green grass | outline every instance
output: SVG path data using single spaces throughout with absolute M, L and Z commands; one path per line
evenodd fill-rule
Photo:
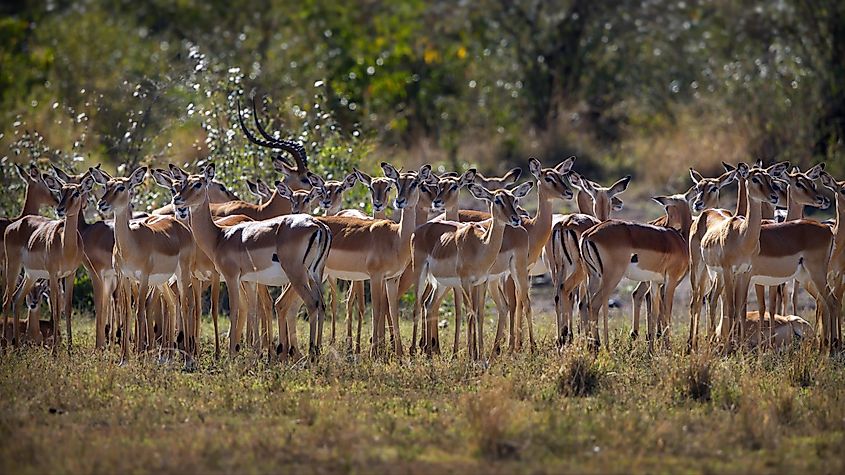
M 181 368 L 133 358 L 127 366 L 117 367 L 115 354 L 94 352 L 91 319 L 76 319 L 76 348 L 71 356 L 31 348 L 5 354 L 0 360 L 0 473 L 282 472 L 287 473 L 338 472 L 370 473 L 487 472 L 812 472 L 843 473 L 845 464 L 845 367 L 842 360 L 823 358 L 807 347 L 777 355 L 717 357 L 682 355 L 680 334 L 673 340 L 678 349 L 649 356 L 642 341 L 629 345 L 624 328 L 615 328 L 611 352 L 602 351 L 595 359 L 578 346 L 558 356 L 551 345 L 551 318 L 541 315 L 536 318 L 542 340 L 537 354 L 504 355 L 485 370 L 462 357 L 418 358 L 400 363 L 347 359 L 341 349 L 327 348 L 320 360 L 309 367 L 270 365 L 246 351 L 233 360 L 212 361 L 210 324 L 205 323 L 201 370 L 186 374 Z M 300 342 L 308 336 L 303 322 L 300 326 Z M 441 338 L 451 342 L 451 326 Z M 410 328 L 402 327 L 407 341 Z

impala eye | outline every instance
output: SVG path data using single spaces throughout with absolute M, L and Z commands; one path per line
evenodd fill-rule
M 122 192 L 125 191 L 125 186 L 121 185 L 116 188 L 117 193 L 118 192 Z
M 497 196 L 494 200 L 494 203 L 498 205 L 502 205 L 503 204 L 502 200 L 498 197 Z
M 549 183 L 553 183 L 555 181 L 548 175 L 544 177 L 545 181 Z
M 759 178 L 754 177 L 753 179 L 752 177 L 752 182 L 756 184 L 758 184 L 761 182 L 757 179 Z
M 80 193 L 81 192 L 78 191 L 74 192 L 72 196 L 75 197 L 73 198 L 79 197 Z
M 193 184 L 192 188 L 197 189 L 199 189 L 201 187 L 201 183 L 200 182 L 196 182 L 198 183 Z
M 452 191 L 456 191 L 458 189 L 458 185 L 452 185 L 451 189 Z

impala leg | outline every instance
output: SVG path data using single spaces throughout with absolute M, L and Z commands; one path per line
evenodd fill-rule
M 64 300 L 62 308 L 66 319 L 67 339 L 67 349 L 69 354 L 72 349 L 72 313 L 73 309 L 72 305 L 75 273 L 72 274 L 64 278 L 64 283 L 63 287 L 64 295 L 63 294 Z
M 637 339 L 640 322 L 640 314 L 643 301 L 651 287 L 650 282 L 640 282 L 635 289 L 632 294 L 633 312 L 632 325 L 630 337 L 633 341 Z
M 453 349 L 453 355 L 457 355 L 460 343 L 460 332 L 462 315 L 462 307 L 464 306 L 463 299 L 463 293 L 454 287 L 453 292 L 454 309 L 455 323 Z
M 504 336 L 504 332 L 508 317 L 507 306 L 504 296 L 498 281 L 491 281 L 488 282 L 488 288 L 497 310 L 497 327 L 493 345 L 491 352 L 491 358 L 501 354 L 501 343 Z
M 337 280 L 333 278 L 327 278 L 330 290 L 331 298 L 331 321 L 331 334 L 330 343 L 332 346 L 335 342 L 336 334 L 336 324 L 337 306 L 338 293 Z
M 358 294 L 357 290 L 361 281 L 351 281 L 347 294 L 346 305 L 346 349 L 349 354 L 353 351 L 353 336 L 352 327 L 353 315 L 352 315 L 357 303 Z
M 355 352 L 356 354 L 360 354 L 361 350 L 361 338 L 363 322 L 365 317 L 366 306 L 365 295 L 365 285 L 364 281 L 359 281 L 358 294 L 357 317 L 356 339 Z
M 439 309 L 446 292 L 447 288 L 443 286 L 438 286 L 433 288 L 429 298 L 425 301 L 425 317 L 428 322 L 429 331 L 427 344 L 428 346 L 426 350 L 429 355 L 434 354 L 440 355 L 439 339 L 437 329 L 439 313 Z
M 472 304 L 475 309 L 475 318 L 477 322 L 476 328 L 477 332 L 477 343 L 476 358 L 480 360 L 484 352 L 484 310 L 483 306 L 486 295 L 486 285 L 477 285 L 472 288 Z
M 398 292 L 399 282 L 399 277 L 391 279 L 388 279 L 384 281 L 386 292 L 385 296 L 387 301 L 391 324 L 395 329 L 395 341 L 394 346 L 397 358 L 401 358 L 404 354 L 402 344 L 399 323 Z
M 211 278 L 211 286 L 210 290 L 211 298 L 211 309 L 210 307 L 213 323 L 215 347 L 214 358 L 215 360 L 219 359 L 220 355 L 219 324 L 219 315 L 220 277 L 218 273 L 214 272 Z
M 16 347 L 21 345 L 21 336 L 19 332 L 20 325 L 19 320 L 19 312 L 21 305 L 21 301 L 26 295 L 30 293 L 35 286 L 36 281 L 25 275 L 22 280 L 14 292 L 12 306 L 13 319 L 12 340 L 12 344 Z M 31 335 L 40 330 L 38 321 L 28 320 L 27 327 L 27 334 Z M 51 302 L 51 314 L 55 318 L 58 306 L 54 305 L 52 289 L 50 296 Z M 8 336 L 7 335 L 4 328 L 4 337 Z M 34 327 L 30 328 L 34 323 Z
M 224 275 L 224 279 L 227 287 L 230 312 L 229 353 L 231 358 L 240 350 L 239 339 L 239 333 L 238 329 L 240 325 L 240 287 L 238 275 Z

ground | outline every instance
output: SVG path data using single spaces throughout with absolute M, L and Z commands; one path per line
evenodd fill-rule
M 648 356 L 643 341 L 629 343 L 627 321 L 615 317 L 610 353 L 604 350 L 595 358 L 578 345 L 558 356 L 551 342 L 553 319 L 544 311 L 535 315 L 541 340 L 537 352 L 502 356 L 487 368 L 468 362 L 464 355 L 385 362 L 347 358 L 340 346 L 328 348 L 317 364 L 284 367 L 264 362 L 246 350 L 236 358 L 213 361 L 209 321 L 203 327 L 203 356 L 199 371 L 189 373 L 149 358 L 118 367 L 114 354 L 94 351 L 91 318 L 76 316 L 73 355 L 30 348 L 1 355 L 0 365 L 0 473 L 280 472 L 291 473 L 377 472 L 396 473 L 462 472 L 527 473 L 562 472 L 786 472 L 843 473 L 845 464 L 845 360 L 820 356 L 807 345 L 774 355 L 686 356 L 682 349 L 684 326 L 676 324 L 672 350 Z M 450 342 L 451 324 L 443 339 Z M 303 322 L 299 338 L 307 334 Z

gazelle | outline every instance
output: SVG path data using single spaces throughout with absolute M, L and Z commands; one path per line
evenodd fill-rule
M 760 251 L 760 232 L 762 224 L 761 207 L 760 203 L 764 201 L 774 204 L 778 203 L 777 185 L 774 184 L 771 171 L 755 168 L 738 168 L 740 186 L 746 186 L 748 202 L 745 217 L 735 216 L 729 217 L 717 211 L 705 211 L 694 222 L 704 224 L 706 228 L 700 242 L 702 258 L 710 273 L 718 275 L 724 286 L 723 297 L 726 303 L 727 314 L 732 326 L 739 320 L 740 338 L 745 338 L 744 315 L 739 314 L 744 308 L 751 276 L 752 258 Z M 787 164 L 780 164 L 775 166 L 778 173 L 784 171 Z M 693 247 L 693 240 L 690 240 L 689 253 L 698 252 Z
M 152 327 L 147 321 L 146 296 L 151 287 L 156 288 L 164 297 L 173 313 L 166 313 L 163 320 L 162 341 L 165 354 L 174 349 L 176 318 L 183 318 L 186 333 L 192 336 L 194 320 L 185 318 L 184 309 L 192 309 L 197 299 L 187 295 L 192 281 L 191 273 L 196 257 L 190 231 L 174 217 L 167 216 L 155 217 L 130 223 L 131 204 L 136 188 L 142 184 L 147 173 L 147 167 L 139 167 L 128 177 L 111 177 L 99 169 L 93 168 L 89 169 L 94 179 L 106 189 L 98 204 L 101 213 L 114 213 L 114 226 L 115 244 L 113 260 L 115 269 L 123 283 L 138 283 L 138 296 L 136 320 L 136 345 L 139 351 L 145 351 L 153 342 Z M 123 330 L 121 346 L 123 362 L 128 355 L 129 316 L 124 313 L 120 316 Z M 172 278 L 176 279 L 178 295 L 173 295 L 169 283 Z M 192 355 L 188 355 L 188 364 L 192 363 Z
M 26 191 L 22 208 L 17 217 L 11 218 L 0 218 L 0 264 L 5 263 L 5 248 L 3 244 L 4 236 L 6 228 L 12 223 L 26 216 L 37 215 L 41 206 L 48 206 L 55 207 L 58 203 L 56 198 L 44 182 L 42 178 L 41 174 L 35 164 L 30 164 L 28 170 L 24 170 L 20 165 L 15 164 L 16 171 L 21 178 L 26 184 Z M 4 272 L 4 268 L 0 267 L 0 279 L 5 285 Z
M 397 196 L 393 203 L 401 212 L 400 222 L 396 223 L 386 220 L 363 219 L 340 216 L 329 216 L 316 218 L 330 227 L 333 240 L 326 264 L 326 276 L 353 281 L 370 280 L 373 306 L 373 328 L 372 349 L 373 355 L 378 353 L 384 339 L 384 317 L 389 315 L 389 322 L 393 329 L 395 354 L 400 357 L 403 353 L 398 322 L 398 297 L 399 279 L 410 262 L 410 243 L 416 222 L 416 209 L 420 194 L 420 184 L 429 178 L 430 166 L 425 164 L 419 171 L 398 172 L 392 165 L 383 162 L 381 166 L 386 176 L 392 180 L 397 189 Z M 276 309 L 281 318 L 285 317 L 290 309 L 298 303 L 288 291 L 282 297 L 282 303 Z M 295 344 L 295 332 L 291 332 L 291 345 Z
M 393 185 L 393 181 L 386 177 L 373 177 L 357 169 L 352 169 L 356 175 L 358 180 L 366 186 L 370 192 L 372 202 L 373 218 L 378 219 L 387 219 L 386 210 L 389 199 L 389 193 Z
M 209 188 L 209 197 L 211 203 L 224 203 L 232 201 L 239 201 L 239 198 L 233 193 L 223 184 L 215 180 Z M 160 215 L 173 215 L 175 211 L 172 203 L 168 203 L 165 205 L 150 212 L 151 214 Z M 163 169 L 162 173 L 166 173 Z
M 613 220 L 600 223 L 583 233 L 580 244 L 581 255 L 588 273 L 588 292 L 589 324 L 597 347 L 599 346 L 598 321 L 599 309 L 604 311 L 604 334 L 605 346 L 609 345 L 606 303 L 608 298 L 623 277 L 642 282 L 656 282 L 663 285 L 662 300 L 660 307 L 660 314 L 656 320 L 663 326 L 667 345 L 675 289 L 687 273 L 689 262 L 685 225 L 681 225 L 681 233 L 673 228 Z M 653 198 L 665 207 L 670 221 L 687 224 L 691 220 L 689 206 L 683 196 Z M 649 350 L 653 349 L 655 318 L 648 316 L 648 336 Z
M 6 283 L 3 309 L 4 313 L 3 330 L 4 336 L 9 312 L 14 314 L 14 345 L 20 345 L 18 308 L 21 298 L 32 290 L 39 278 L 49 280 L 51 310 L 53 319 L 54 348 L 58 348 L 60 335 L 58 326 L 63 312 L 66 319 L 68 335 L 68 351 L 72 349 L 71 310 L 70 303 L 72 296 L 75 274 L 83 259 L 83 243 L 78 231 L 78 216 L 86 200 L 86 195 L 93 188 L 94 180 L 90 175 L 85 177 L 80 184 L 62 184 L 53 177 L 45 174 L 41 177 L 46 186 L 60 195 L 56 211 L 61 220 L 54 220 L 39 216 L 27 216 L 9 225 L 5 231 Z M 37 322 L 29 321 L 27 333 L 37 340 Z M 24 277 L 19 287 L 15 285 L 21 267 L 24 271 Z M 63 293 L 60 293 L 59 280 L 62 280 Z
M 473 184 L 469 188 L 474 197 L 489 202 L 492 221 L 487 227 L 477 223 L 431 222 L 417 229 L 412 240 L 414 270 L 417 276 L 417 289 L 424 289 L 427 282 L 433 289 L 432 294 L 426 301 L 423 319 L 429 329 L 426 333 L 431 340 L 425 346 L 427 352 L 437 351 L 436 319 L 430 317 L 433 302 L 439 302 L 447 287 L 460 287 L 467 302 L 471 302 L 468 319 L 477 319 L 480 302 L 473 288 L 487 282 L 490 269 L 500 253 L 506 226 L 516 227 L 522 225 L 522 219 L 516 209 L 515 199 L 526 196 L 533 185 L 532 181 L 519 186 L 512 191 L 502 190 L 491 192 L 482 186 Z M 479 330 L 478 343 L 483 346 L 482 326 L 476 321 L 474 326 Z M 471 346 L 471 358 L 477 358 L 480 354 L 474 353 Z M 419 299 L 415 305 L 420 306 Z
M 316 193 L 319 205 L 324 211 L 327 216 L 331 216 L 336 215 L 340 212 L 343 205 L 343 195 L 346 191 L 354 186 L 357 180 L 357 176 L 354 172 L 348 174 L 342 181 L 332 180 L 327 181 L 312 172 L 309 176 L 311 180 L 311 184 Z
M 19 321 L 19 327 L 18 334 L 26 333 L 31 322 L 37 322 L 36 327 L 38 330 L 34 337 L 30 335 L 28 340 L 39 342 L 43 341 L 46 342 L 52 338 L 53 326 L 53 320 L 40 320 L 40 307 L 43 299 L 49 305 L 49 298 L 48 283 L 44 280 L 39 280 L 34 289 L 26 295 L 25 301 L 28 312 L 27 321 Z M 12 326 L 7 326 L 5 333 L 0 340 L 0 347 L 5 347 L 8 343 L 13 341 L 14 335 L 14 330 Z
M 271 286 L 280 286 L 290 283 L 290 289 L 304 300 L 309 313 L 311 330 L 309 352 L 313 356 L 318 356 L 321 343 L 320 334 L 325 313 L 321 284 L 325 262 L 332 238 L 328 228 L 310 216 L 300 214 L 283 216 L 262 221 L 246 222 L 223 228 L 212 220 L 206 188 L 214 176 L 214 165 L 207 165 L 202 175 L 190 175 L 174 193 L 173 202 L 177 208 L 190 208 L 190 226 L 197 244 L 213 261 L 216 268 L 227 284 L 233 322 L 229 350 L 231 355 L 238 351 L 241 332 L 239 290 L 242 281 Z M 288 331 L 282 315 L 279 315 L 281 352 L 290 351 L 285 346 Z

